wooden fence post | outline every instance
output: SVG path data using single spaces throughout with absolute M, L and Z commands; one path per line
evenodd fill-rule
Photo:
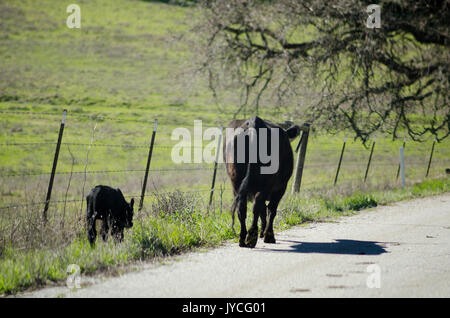
M 334 181 L 334 185 L 336 185 L 338 178 L 338 177 L 340 170 L 341 164 L 343 157 L 343 156 L 345 149 L 347 138 L 348 137 L 345 137 L 342 148 L 341 152 L 337 169 L 336 174 Z
M 400 147 L 400 167 L 401 181 L 402 187 L 405 187 L 405 171 L 404 154 L 404 147 Z
M 302 131 L 302 135 L 296 150 L 297 154 L 297 160 L 295 168 L 295 173 L 293 185 L 292 189 L 292 193 L 298 193 L 300 190 L 301 182 L 304 166 L 308 140 L 310 127 L 309 123 L 304 123 L 303 127 L 301 127 Z
M 221 132 L 219 136 L 218 141 L 216 152 L 216 156 L 214 165 L 214 169 L 211 187 L 209 201 L 208 208 L 211 206 L 212 202 L 215 185 L 216 176 L 220 150 L 222 137 L 223 130 L 221 127 Z
M 370 154 L 368 162 L 366 169 L 364 178 L 364 182 L 366 182 L 368 174 L 368 173 L 370 166 L 373 153 L 376 142 L 376 137 L 374 137 L 374 140 L 372 145 Z
M 433 142 L 431 151 L 429 159 L 427 169 L 425 178 L 426 177 L 428 177 L 430 168 L 433 155 L 436 141 L 436 137 L 435 137 Z
M 45 205 L 43 213 L 43 220 L 45 224 L 47 221 L 47 212 L 49 207 L 54 179 L 55 174 L 59 155 L 60 147 L 62 139 L 67 113 L 67 109 L 64 109 L 63 113 L 63 117 L 60 126 L 58 138 L 55 152 L 54 157 L 52 169 L 49 182 L 47 194 L 45 202 Z
M 149 151 L 145 174 L 144 179 L 141 195 L 141 197 L 139 207 L 139 211 L 142 210 L 146 189 L 146 187 L 151 160 L 153 149 L 155 138 L 157 127 L 157 119 L 155 119 L 154 128 L 152 134 Z
M 397 170 L 396 179 L 397 181 L 400 173 L 401 166 L 400 162 Z M 404 137 L 402 148 L 405 149 L 406 143 L 406 137 Z

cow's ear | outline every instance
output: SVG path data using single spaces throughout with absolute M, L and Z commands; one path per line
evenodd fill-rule
M 132 198 L 130 202 L 130 205 L 133 210 L 134 202 L 134 198 Z
M 292 139 L 296 138 L 300 133 L 300 127 L 297 125 L 291 127 L 286 131 L 287 133 L 289 138 Z

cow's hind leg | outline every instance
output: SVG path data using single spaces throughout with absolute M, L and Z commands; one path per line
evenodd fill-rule
M 245 242 L 247 234 L 246 225 L 247 205 L 247 200 L 245 199 L 246 200 L 241 200 L 239 201 L 238 212 L 238 216 L 240 223 L 240 231 L 239 246 L 242 247 L 246 247 L 246 243 Z
M 276 243 L 273 230 L 273 222 L 276 215 L 278 205 L 284 193 L 284 190 L 282 191 L 272 193 L 270 201 L 268 206 L 267 209 L 269 213 L 269 219 L 267 223 L 264 235 L 264 242 L 267 243 Z
M 253 209 L 253 219 L 252 224 L 248 232 L 246 239 L 246 245 L 251 248 L 255 247 L 257 242 L 258 236 L 258 220 L 261 213 L 265 211 L 266 207 L 265 202 L 265 195 L 261 192 L 256 194 Z
M 261 220 L 261 225 L 260 238 L 263 238 L 264 236 L 265 231 L 267 224 L 267 208 L 265 204 L 264 205 L 264 209 L 261 209 L 260 213 L 259 211 L 259 216 Z

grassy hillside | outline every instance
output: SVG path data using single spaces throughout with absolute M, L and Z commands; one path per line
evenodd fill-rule
M 16 100 L 29 103 L 33 106 L 40 105 L 48 106 L 65 104 L 86 106 L 121 107 L 133 106 L 133 108 L 154 105 L 171 105 L 179 96 L 174 85 L 177 81 L 171 76 L 186 56 L 186 50 L 170 50 L 171 37 L 187 27 L 182 23 L 186 15 L 186 9 L 162 4 L 140 1 L 107 0 L 101 1 L 79 1 L 81 12 L 81 29 L 69 29 L 66 25 L 66 19 L 69 15 L 66 11 L 67 1 L 58 1 L 2 1 L 1 19 L 2 39 L 1 55 L 2 81 L 2 100 Z

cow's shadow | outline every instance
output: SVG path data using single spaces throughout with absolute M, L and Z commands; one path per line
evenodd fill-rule
M 261 250 L 276 252 L 299 253 L 317 253 L 332 254 L 355 255 L 379 255 L 387 252 L 385 248 L 378 244 L 382 244 L 381 242 L 341 239 L 337 239 L 333 242 L 307 242 L 278 240 L 282 242 L 296 243 L 291 245 L 289 249 L 265 248 Z

